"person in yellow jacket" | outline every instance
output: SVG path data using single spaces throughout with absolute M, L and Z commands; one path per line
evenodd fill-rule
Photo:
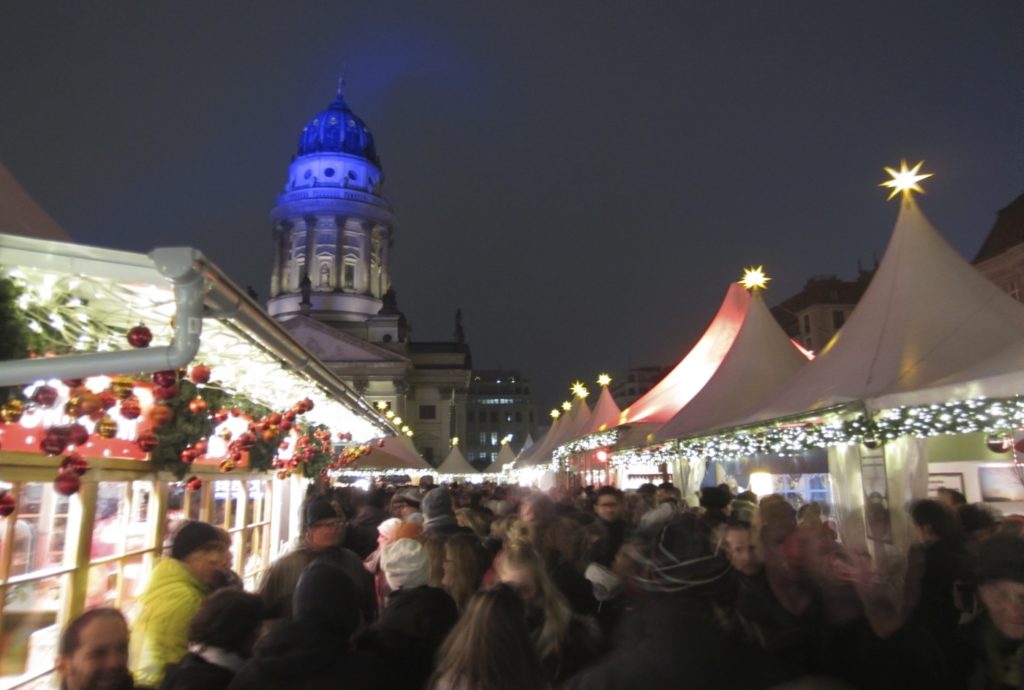
M 138 687 L 155 688 L 160 685 L 167 664 L 179 662 L 188 650 L 188 629 L 204 598 L 221 579 L 230 566 L 229 544 L 222 531 L 205 522 L 189 521 L 180 527 L 174 537 L 169 557 L 161 558 L 154 568 L 149 582 L 137 605 L 137 613 L 132 628 L 130 651 L 130 667 Z

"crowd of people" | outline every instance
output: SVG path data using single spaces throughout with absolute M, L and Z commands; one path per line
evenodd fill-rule
M 901 575 L 870 554 L 843 544 L 817 503 L 794 508 L 783 496 L 733 495 L 725 485 L 702 490 L 698 506 L 689 506 L 671 483 L 625 492 L 609 487 L 544 492 L 516 487 L 461 485 L 434 487 L 427 480 L 418 487 L 334 488 L 309 495 L 302 508 L 302 538 L 265 573 L 257 593 L 246 593 L 229 570 L 229 539 L 214 525 L 189 521 L 179 528 L 129 618 L 111 607 L 88 610 L 68 625 L 60 642 L 58 668 L 66 690 L 196 690 L 319 689 L 484 690 L 720 688 L 962 688 L 996 690 L 1024 688 L 1024 521 L 1002 518 L 951 490 L 908 507 L 918 539 L 904 559 Z

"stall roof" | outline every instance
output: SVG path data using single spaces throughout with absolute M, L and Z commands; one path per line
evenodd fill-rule
M 458 445 L 454 445 L 446 458 L 436 469 L 437 474 L 465 475 L 469 474 L 474 475 L 479 474 L 479 471 L 469 463 L 459 449 Z
M 514 460 L 516 456 L 509 443 L 502 443 L 501 449 L 497 457 L 484 471 L 487 473 L 499 473 Z
M 760 292 L 755 292 L 751 297 L 742 325 L 730 349 L 707 384 L 670 420 L 655 432 L 655 441 L 677 438 L 728 425 L 731 421 L 742 418 L 762 404 L 807 363 L 807 356 L 800 351 L 784 332 L 766 306 Z
M 69 242 L 71 238 L 68 234 L 32 197 L 17 180 L 8 168 L 0 162 L 0 233 L 4 233 L 46 239 Z
M 24 291 L 19 305 L 31 323 L 47 323 L 78 353 L 127 351 L 124 331 L 143 322 L 153 331 L 153 347 L 170 340 L 176 299 L 170 283 L 148 255 L 40 239 L 0 234 L 0 269 Z M 219 269 L 196 250 L 191 250 L 196 270 L 201 273 L 205 286 L 199 351 L 196 359 L 211 367 L 216 385 L 272 408 L 308 397 L 315 407 L 304 416 L 308 422 L 325 425 L 333 431 L 352 433 L 353 440 L 362 442 L 391 432 L 387 422 L 373 407 L 311 354 Z
M 589 421 L 582 433 L 577 436 L 580 437 L 603 431 L 617 425 L 621 415 L 621 410 L 613 399 L 607 386 L 603 386 L 597 402 L 592 410 Z
M 908 193 L 901 201 L 900 210 L 888 248 L 866 292 L 845 325 L 820 354 L 792 378 L 775 397 L 744 421 L 749 423 L 801 414 L 853 401 L 884 401 L 885 405 L 897 404 L 945 381 L 952 382 L 997 377 L 1002 373 L 1019 373 L 1020 358 L 1010 350 L 1024 337 L 1024 308 L 982 275 L 941 238 Z M 989 394 L 980 383 L 975 390 Z
M 392 436 L 383 439 L 372 445 L 369 453 L 355 461 L 352 466 L 345 468 L 346 471 L 355 472 L 362 470 L 370 471 L 409 470 L 420 472 L 434 472 L 433 468 L 418 454 L 410 440 L 404 436 Z

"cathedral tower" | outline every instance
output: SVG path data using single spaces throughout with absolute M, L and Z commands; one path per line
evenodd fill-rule
M 381 196 L 382 172 L 372 135 L 364 122 L 351 111 L 340 84 L 336 99 L 309 121 L 300 134 L 297 152 L 290 165 L 287 183 L 272 212 L 275 251 L 268 312 L 281 321 L 300 314 L 372 341 L 391 342 L 399 337 L 398 318 L 387 309 L 379 316 L 391 286 L 389 255 L 396 223 L 388 202 Z

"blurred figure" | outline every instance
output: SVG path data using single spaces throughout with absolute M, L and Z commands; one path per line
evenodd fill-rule
M 441 487 L 430 490 L 424 497 L 421 503 L 421 508 L 424 518 L 424 535 L 428 537 L 438 535 L 446 537 L 458 533 L 472 533 L 469 528 L 460 527 L 455 518 L 451 495 L 446 488 Z
M 134 688 L 132 677 L 128 670 L 129 631 L 124 616 L 115 608 L 97 608 L 84 612 L 68 624 L 60 638 L 56 667 L 61 680 L 61 690 L 130 690 Z
M 318 495 L 308 498 L 302 512 L 303 520 L 299 546 L 272 563 L 264 576 L 259 588 L 259 593 L 264 603 L 267 617 L 272 620 L 289 619 L 292 611 L 292 601 L 298 579 L 305 568 L 315 560 L 328 560 L 338 565 L 348 576 L 357 589 L 363 620 L 368 623 L 376 617 L 376 600 L 372 577 L 363 566 L 362 560 L 353 552 L 341 546 L 345 538 L 346 522 L 326 496 Z
M 975 654 L 975 664 L 969 687 L 973 690 L 1017 690 L 1024 682 L 1024 583 L 1024 539 L 1000 534 L 982 543 L 973 568 L 982 610 L 977 617 L 963 628 L 963 635 Z
M 948 508 L 954 511 L 958 510 L 960 506 L 967 505 L 967 501 L 966 497 L 962 492 L 946 487 L 939 487 L 937 491 L 936 499 Z
M 372 656 L 350 651 L 350 639 L 361 624 L 360 605 L 361 594 L 341 566 L 327 560 L 317 560 L 308 565 L 300 574 L 294 593 L 292 617 L 273 629 L 256 644 L 253 657 L 242 666 L 229 687 L 233 690 L 312 690 L 343 688 L 347 690 L 366 690 L 377 687 L 381 671 L 379 662 Z
M 439 655 L 440 662 L 429 687 L 433 690 L 546 690 L 551 687 L 544 679 L 545 673 L 535 650 L 525 622 L 525 609 L 522 602 L 510 588 L 501 585 L 476 593 L 470 601 L 466 611 L 447 639 Z
M 723 535 L 723 545 L 730 564 L 735 571 L 744 578 L 750 578 L 756 576 L 761 570 L 761 562 L 751 535 L 751 527 L 748 523 L 738 522 L 728 522 Z
M 187 653 L 188 629 L 203 600 L 222 579 L 230 565 L 230 551 L 219 529 L 205 522 L 191 521 L 183 524 L 174 536 L 169 558 L 160 558 L 153 570 L 148 585 L 138 601 L 139 611 L 132 627 L 134 633 L 131 644 L 131 667 L 137 683 L 149 687 L 159 687 L 167 664 L 178 662 Z
M 464 611 L 472 595 L 479 590 L 484 573 L 490 566 L 490 557 L 474 534 L 457 534 L 447 539 L 444 545 L 445 555 L 443 570 L 442 586 L 454 600 L 460 613 Z
M 259 634 L 263 616 L 263 606 L 259 596 L 237 589 L 221 589 L 206 599 L 192 622 L 189 632 L 189 651 L 179 664 L 169 665 L 160 690 L 225 690 L 249 656 Z
M 398 490 L 391 499 L 390 509 L 392 516 L 397 517 L 402 520 L 416 522 L 422 524 L 424 521 L 424 517 L 420 510 L 423 493 L 418 489 L 414 487 L 409 487 Z

